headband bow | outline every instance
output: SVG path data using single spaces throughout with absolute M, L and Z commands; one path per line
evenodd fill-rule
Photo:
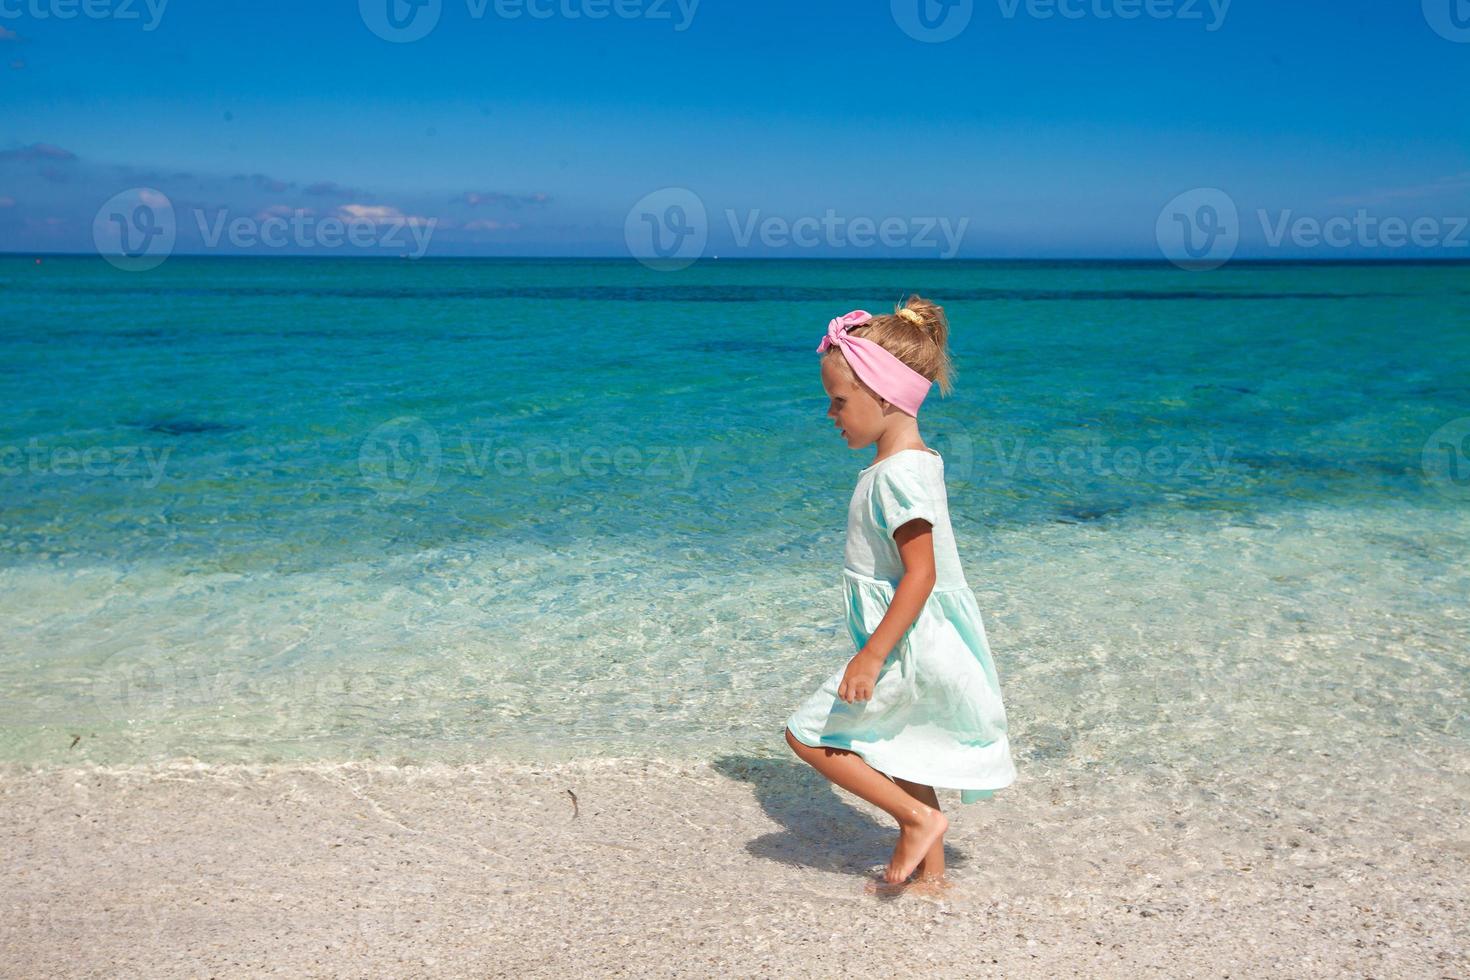
M 864 338 L 851 336 L 849 330 L 873 319 L 866 311 L 856 310 L 830 321 L 826 334 L 816 350 L 822 354 L 835 344 L 840 347 L 847 361 L 857 376 L 874 391 L 904 412 L 915 417 L 933 382 L 915 371 L 877 343 Z

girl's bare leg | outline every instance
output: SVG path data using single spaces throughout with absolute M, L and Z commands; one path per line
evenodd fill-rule
M 911 795 L 890 778 L 872 768 L 858 755 L 850 750 L 808 746 L 796 739 L 787 728 L 785 738 L 798 756 L 835 784 L 884 810 L 899 823 L 900 837 L 885 873 L 885 881 L 890 884 L 904 883 L 943 835 L 949 823 L 942 813 Z
M 943 835 L 941 835 L 931 846 L 916 870 L 919 879 L 935 879 L 943 877 L 945 868 Z M 897 777 L 890 777 L 911 796 L 935 810 L 939 810 L 939 801 L 933 787 L 908 781 Z

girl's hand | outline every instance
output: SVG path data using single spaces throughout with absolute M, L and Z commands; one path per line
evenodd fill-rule
M 881 665 L 868 656 L 859 653 L 848 664 L 838 690 L 838 696 L 847 703 L 870 700 L 873 694 L 875 684 Z

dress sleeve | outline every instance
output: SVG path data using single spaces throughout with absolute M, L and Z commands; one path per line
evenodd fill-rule
M 911 520 L 922 519 L 933 525 L 937 522 L 937 506 L 933 490 L 923 475 L 896 462 L 878 473 L 874 480 L 873 505 L 876 523 L 886 536 L 891 538 L 896 530 Z

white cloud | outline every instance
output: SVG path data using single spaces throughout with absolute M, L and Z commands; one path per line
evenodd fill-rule
M 385 205 L 348 204 L 340 206 L 337 210 L 338 216 L 348 220 L 378 224 L 403 223 L 414 227 L 430 224 L 432 220 L 421 216 L 403 214 L 399 209 Z

